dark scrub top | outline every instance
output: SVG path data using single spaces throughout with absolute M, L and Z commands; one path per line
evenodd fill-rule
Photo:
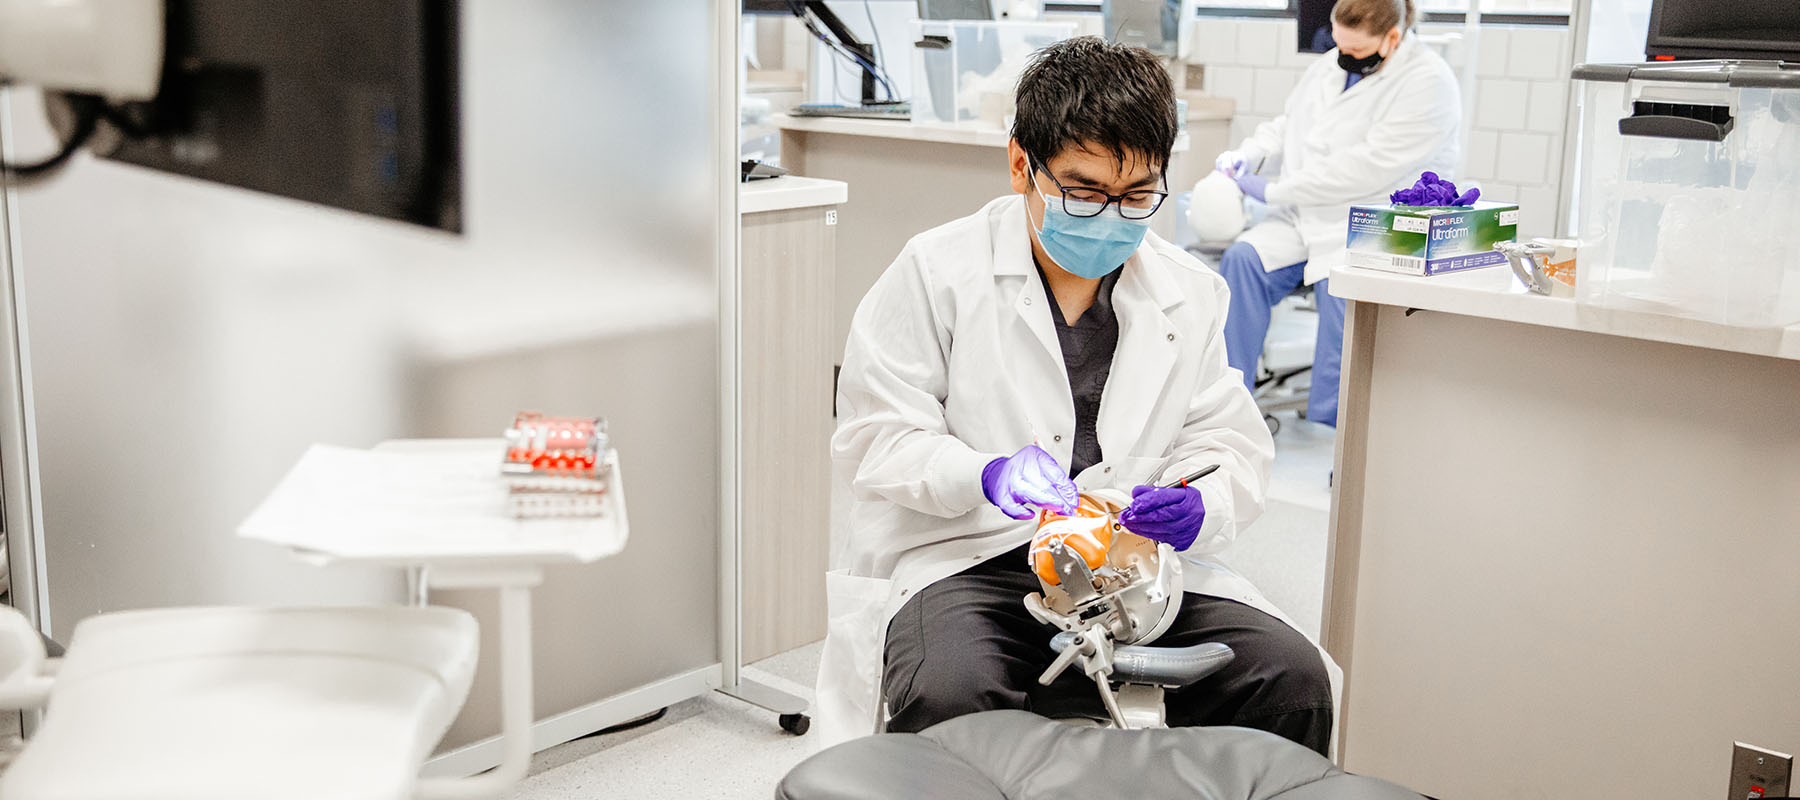
M 1075 429 L 1070 476 L 1074 476 L 1103 459 L 1097 436 L 1097 420 L 1101 399 L 1114 357 L 1118 340 L 1119 324 L 1111 302 L 1112 291 L 1122 270 L 1115 270 L 1102 278 L 1095 301 L 1073 325 L 1066 322 L 1040 266 L 1038 273 L 1048 299 L 1074 401 Z

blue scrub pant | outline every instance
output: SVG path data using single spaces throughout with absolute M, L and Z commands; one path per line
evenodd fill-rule
M 1246 242 L 1236 242 L 1222 255 L 1220 269 L 1231 291 L 1225 337 L 1229 365 L 1241 371 L 1248 388 L 1254 390 L 1258 364 L 1268 332 L 1273 307 L 1303 284 L 1305 262 L 1267 271 L 1256 249 Z M 1322 280 L 1313 286 L 1319 317 L 1307 414 L 1309 420 L 1336 427 L 1345 303 L 1329 293 L 1329 280 Z

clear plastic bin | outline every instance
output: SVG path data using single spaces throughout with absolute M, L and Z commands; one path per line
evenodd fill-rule
M 1075 23 L 1008 21 L 920 21 L 916 21 L 911 105 L 913 122 L 954 124 L 969 123 L 985 118 L 998 123 L 1010 114 L 1017 81 L 1032 52 L 1075 35 Z
M 1577 190 L 1581 247 L 1577 300 L 1583 304 L 1661 313 L 1742 327 L 1783 326 L 1800 322 L 1800 64 L 1713 61 L 1631 65 L 1584 65 L 1573 70 L 1581 96 L 1581 145 Z

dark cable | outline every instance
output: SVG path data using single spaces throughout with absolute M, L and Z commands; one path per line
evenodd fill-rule
M 35 178 L 60 167 L 91 139 L 96 130 L 102 114 L 101 109 L 103 103 L 99 98 L 88 96 L 70 96 L 69 101 L 76 114 L 75 128 L 54 155 L 37 162 L 17 165 L 0 162 L 0 177 L 9 180 L 16 178 Z
M 133 139 L 139 139 L 147 137 L 151 134 L 150 129 L 129 114 L 126 108 L 110 103 L 102 103 L 100 112 L 102 119 L 110 124 L 126 137 Z
M 804 0 L 789 0 L 790 10 L 799 18 L 810 33 L 833 52 L 857 66 L 868 70 L 881 85 L 887 97 L 886 103 L 895 103 L 900 101 L 885 69 L 870 62 L 858 54 L 837 42 L 818 28 L 805 8 Z
M 583 739 L 601 736 L 633 729 L 647 725 L 662 719 L 667 713 L 669 709 L 667 706 L 640 717 L 634 718 L 615 725 L 586 734 L 576 738 Z
M 870 32 L 873 42 L 876 61 L 882 65 L 883 83 L 888 92 L 888 97 L 890 102 L 896 101 L 892 85 L 886 79 L 887 68 L 889 64 L 885 57 L 884 49 L 881 43 L 878 27 L 872 13 L 870 0 L 864 0 L 865 15 L 870 26 Z

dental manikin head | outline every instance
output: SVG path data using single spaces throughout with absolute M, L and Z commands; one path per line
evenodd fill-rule
M 1036 52 L 1018 82 L 1015 120 L 1008 150 L 1012 190 L 1024 195 L 1034 255 L 1046 270 L 1053 266 L 1083 278 L 1098 279 L 1122 266 L 1141 241 L 1150 219 L 1167 196 L 1165 174 L 1177 132 L 1176 107 L 1170 77 L 1160 60 L 1146 50 L 1088 36 L 1062 41 Z
M 1077 620 L 1087 623 L 1102 621 L 1119 644 L 1147 643 L 1165 631 L 1179 607 L 1181 576 L 1179 561 L 1172 548 L 1131 533 L 1116 518 L 1130 503 L 1130 496 L 1116 490 L 1104 489 L 1081 493 L 1077 511 L 1068 515 L 1042 511 L 1028 557 L 1043 590 L 1040 610 L 1053 619 L 1039 619 L 1067 630 L 1078 628 Z

